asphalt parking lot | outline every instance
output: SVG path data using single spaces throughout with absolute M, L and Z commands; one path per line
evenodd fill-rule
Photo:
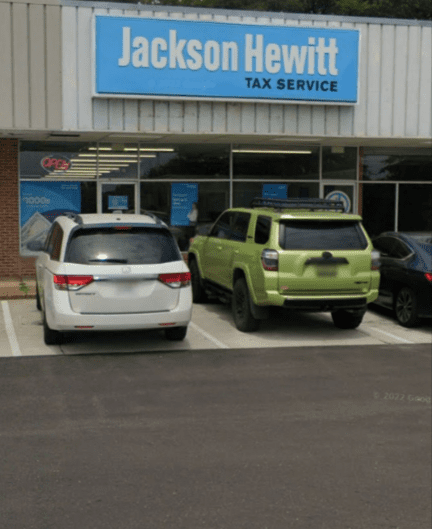
M 386 309 L 374 308 L 367 312 L 360 327 L 354 330 L 340 330 L 333 325 L 330 314 L 322 313 L 290 313 L 283 311 L 275 311 L 270 319 L 263 322 L 259 331 L 247 334 L 238 331 L 233 324 L 230 307 L 222 304 L 214 303 L 194 305 L 192 321 L 186 339 L 181 342 L 170 342 L 165 339 L 162 331 L 137 331 L 125 333 L 75 333 L 67 336 L 67 342 L 59 346 L 46 346 L 43 341 L 43 333 L 41 315 L 36 308 L 34 299 L 1 301 L 0 332 L 0 356 L 36 356 L 66 354 L 129 353 L 159 351 L 197 350 L 206 349 L 244 349 L 280 347 L 403 344 L 432 344 L 432 320 L 426 320 L 422 326 L 414 329 L 408 329 L 401 327 Z

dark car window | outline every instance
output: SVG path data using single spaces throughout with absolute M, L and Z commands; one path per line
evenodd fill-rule
M 166 229 L 133 227 L 127 229 L 103 228 L 80 229 L 74 232 L 69 243 L 64 262 L 87 264 L 111 265 L 116 264 L 156 264 L 180 260 L 181 256 L 172 234 Z
M 62 245 L 63 237 L 64 233 L 62 228 L 58 225 L 57 224 L 55 228 L 53 231 L 52 243 L 51 245 L 50 256 L 52 260 L 58 261 L 60 257 L 60 253 Z
M 354 250 L 365 249 L 368 243 L 360 226 L 357 221 L 335 221 L 283 220 L 280 223 L 280 245 L 283 249 L 302 250 L 300 249 L 317 250 Z
M 224 239 L 230 238 L 231 234 L 234 216 L 234 212 L 225 212 L 217 221 L 211 230 L 209 235 L 213 237 Z
M 230 240 L 238 241 L 241 242 L 245 242 L 246 240 L 249 223 L 251 215 L 249 213 L 239 212 L 235 214 L 233 225 L 230 236 Z
M 271 224 L 271 219 L 272 218 L 260 215 L 257 219 L 255 231 L 255 236 L 254 241 L 258 244 L 264 244 L 268 242 L 270 234 Z
M 397 258 L 400 259 L 405 257 L 412 253 L 410 249 L 406 245 L 406 244 L 399 240 L 394 237 L 386 236 L 382 236 L 384 237 L 379 237 L 375 240 L 373 242 L 375 248 L 380 251 L 383 257 Z

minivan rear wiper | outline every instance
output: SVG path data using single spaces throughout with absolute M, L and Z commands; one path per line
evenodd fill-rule
M 127 259 L 118 259 L 112 258 L 110 259 L 91 259 L 87 261 L 90 262 L 98 262 L 102 263 L 106 262 L 113 263 L 117 263 L 124 264 L 128 262 Z

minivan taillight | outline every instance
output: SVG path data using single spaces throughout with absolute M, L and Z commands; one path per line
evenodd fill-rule
M 191 280 L 191 272 L 184 272 L 182 273 L 167 273 L 158 275 L 158 280 L 167 285 L 173 288 L 178 288 L 186 286 L 190 284 Z
M 268 249 L 264 249 L 261 255 L 261 259 L 262 265 L 265 270 L 272 271 L 278 271 L 278 253 L 276 250 Z
M 54 275 L 53 277 L 54 285 L 57 290 L 78 290 L 83 287 L 89 284 L 94 280 L 93 276 L 89 275 Z
M 380 268 L 381 263 L 380 260 L 380 252 L 376 250 L 372 250 L 371 255 L 371 270 L 379 270 Z

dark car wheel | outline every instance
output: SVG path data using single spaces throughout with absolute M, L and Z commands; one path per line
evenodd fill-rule
M 38 290 L 38 288 L 36 285 L 36 304 L 37 310 L 41 311 L 42 310 L 41 301 L 40 303 L 40 298 Z
M 238 330 L 245 332 L 249 332 L 257 330 L 261 321 L 257 319 L 252 315 L 250 303 L 250 296 L 245 278 L 241 278 L 236 281 L 233 292 L 232 306 L 234 322 Z
M 331 313 L 333 321 L 336 327 L 343 329 L 354 329 L 358 327 L 361 323 L 365 312 L 351 312 L 347 310 L 339 310 Z
M 46 345 L 59 345 L 62 343 L 63 339 L 63 335 L 60 331 L 52 330 L 48 325 L 46 320 L 45 313 L 43 319 L 44 340 Z
M 168 340 L 175 341 L 179 341 L 183 340 L 186 336 L 187 332 L 187 327 L 172 327 L 174 328 L 169 328 L 165 330 L 165 335 Z
M 202 285 L 202 281 L 197 263 L 195 259 L 192 259 L 189 264 L 189 268 L 191 273 L 192 297 L 194 303 L 201 303 L 206 301 L 207 297 L 204 290 Z
M 416 295 L 412 289 L 408 287 L 404 287 L 398 291 L 395 301 L 395 311 L 398 322 L 405 327 L 412 327 L 416 326 L 420 323 L 420 319 L 418 316 L 418 304 Z

